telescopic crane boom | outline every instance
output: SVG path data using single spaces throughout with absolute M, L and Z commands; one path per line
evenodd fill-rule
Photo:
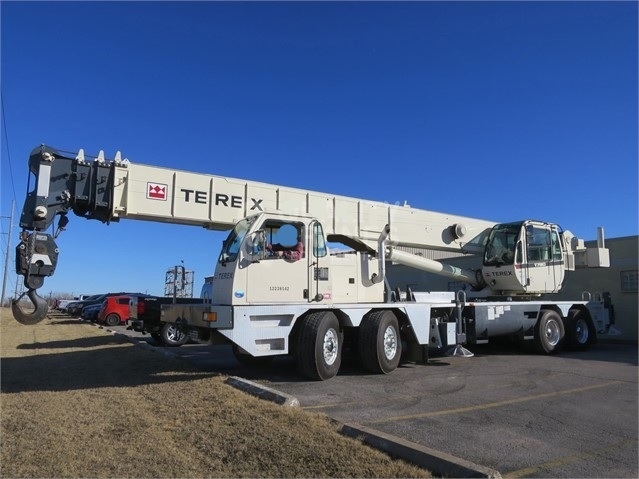
M 132 219 L 200 226 L 214 230 L 229 230 L 243 217 L 264 211 L 309 214 L 321 221 L 327 234 L 340 235 L 375 247 L 380 232 L 387 223 L 390 227 L 388 241 L 392 244 L 459 252 L 467 247 L 474 251 L 482 250 L 482 241 L 495 222 L 335 195 L 246 180 L 131 163 L 118 152 L 113 161 L 107 161 L 102 151 L 95 159 L 89 159 L 82 150 L 76 155 L 68 155 L 44 145 L 32 151 L 28 165 L 36 180 L 36 187 L 28 194 L 20 221 L 20 227 L 32 231 L 44 231 L 58 215 L 64 216 L 70 211 L 79 216 L 108 223 L 122 219 Z

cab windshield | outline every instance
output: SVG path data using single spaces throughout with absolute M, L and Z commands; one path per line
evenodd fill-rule
M 485 249 L 483 262 L 486 266 L 509 265 L 513 264 L 515 256 L 515 251 L 521 228 L 521 223 L 510 223 L 506 224 L 497 225 L 491 230 L 487 244 Z
M 251 217 L 245 218 L 238 222 L 230 233 L 226 240 L 224 240 L 223 245 L 218 262 L 223 263 L 232 262 L 236 260 L 242 243 L 247 233 L 257 218 L 255 215 Z

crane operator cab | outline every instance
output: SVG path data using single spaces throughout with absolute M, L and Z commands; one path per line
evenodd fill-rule
M 484 252 L 482 273 L 485 281 L 492 290 L 505 295 L 537 295 L 558 292 L 563 283 L 567 250 L 562 233 L 557 225 L 537 221 L 528 220 L 521 222 L 499 224 L 493 227 L 489 235 Z

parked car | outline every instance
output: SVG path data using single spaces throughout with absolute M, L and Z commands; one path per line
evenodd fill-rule
M 129 324 L 127 329 L 150 334 L 155 341 L 166 346 L 180 346 L 186 344 L 190 339 L 188 335 L 182 331 L 172 323 L 166 323 L 162 321 L 161 310 L 163 304 L 170 304 L 174 302 L 177 304 L 195 304 L 199 303 L 210 302 L 210 294 L 201 298 L 183 298 L 159 297 L 147 295 L 143 297 L 132 297 L 131 302 Z
M 98 296 L 96 295 L 92 295 L 84 294 L 72 299 L 56 299 L 54 304 L 53 309 L 66 313 L 68 305 L 75 302 L 87 300 L 92 296 Z
M 66 313 L 67 311 L 67 306 L 72 303 L 78 301 L 77 299 L 57 299 L 54 305 L 54 309 L 61 312 Z
M 119 295 L 110 295 L 102 302 L 100 311 L 99 311 L 97 320 L 99 323 L 103 323 L 109 326 L 115 326 L 119 324 L 128 322 L 131 308 L 130 304 L 133 298 L 144 298 L 151 297 L 147 294 L 137 293 L 126 293 Z
M 82 309 L 86 306 L 93 304 L 100 303 L 105 295 L 103 294 L 99 294 L 88 297 L 87 299 L 79 301 L 75 301 L 68 304 L 66 308 L 66 313 L 72 316 L 76 317 L 81 315 Z
M 75 303 L 70 304 L 67 309 L 68 314 L 76 317 L 80 315 L 84 307 L 92 305 L 101 305 L 104 300 L 108 297 L 112 296 L 132 294 L 138 295 L 142 293 L 114 292 L 116 293 L 107 293 L 93 296 L 87 300 Z
M 103 323 L 109 326 L 115 326 L 127 321 L 129 318 L 129 304 L 132 296 L 124 295 L 112 296 L 106 298 L 102 303 L 98 313 L 97 320 L 99 323 Z
M 83 308 L 80 316 L 82 320 L 94 322 L 97 321 L 98 314 L 101 308 L 101 304 L 96 304 L 94 305 L 86 306 Z

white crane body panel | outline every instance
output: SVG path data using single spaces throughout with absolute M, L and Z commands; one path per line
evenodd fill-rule
M 321 222 L 327 235 L 336 234 L 351 237 L 375 246 L 381 230 L 387 225 L 391 226 L 387 243 L 404 246 L 425 247 L 446 251 L 461 252 L 466 244 L 482 248 L 485 236 L 496 222 L 417 209 L 409 207 L 328 194 L 244 180 L 129 163 L 126 167 L 115 167 L 114 195 L 112 219 L 137 219 L 195 225 L 217 230 L 229 230 L 243 217 L 262 212 L 279 212 L 291 215 L 311 215 Z
M 583 350 L 593 343 L 597 334 L 610 326 L 600 300 L 544 301 L 539 295 L 560 291 L 565 271 L 580 267 L 606 267 L 610 261 L 602 239 L 596 248 L 584 248 L 583 243 L 551 223 L 529 220 L 503 224 L 479 219 L 251 181 L 130 163 L 117 154 L 114 161 L 105 161 L 103 152 L 91 163 L 81 151 L 73 157 L 44 145 L 32 151 L 28 166 L 37 180 L 34 189 L 27 195 L 20 223 L 23 229 L 16 256 L 16 271 L 23 276 L 36 311 L 28 315 L 14 302 L 12 307 L 16 320 L 31 325 L 45 317 L 46 306 L 35 292 L 54 271 L 58 254 L 54 237 L 43 232 L 60 215 L 59 232 L 67 226 L 67 212 L 108 223 L 125 219 L 193 225 L 215 230 L 230 230 L 203 296 L 211 300 L 203 304 L 162 304 L 161 321 L 198 340 L 231 342 L 238 359 L 245 362 L 289 353 L 295 357 L 301 373 L 312 379 L 329 379 L 338 373 L 343 348 L 347 342 L 356 347 L 367 370 L 389 374 L 404 356 L 416 361 L 426 361 L 429 348 L 445 349 L 484 342 L 495 336 L 509 335 L 534 342 L 539 351 L 551 354 L 566 346 Z M 451 277 L 470 285 L 466 291 L 436 292 L 391 291 L 386 280 L 385 261 L 392 261 Z M 466 270 L 397 250 L 399 246 L 424 248 L 481 255 L 481 268 Z

